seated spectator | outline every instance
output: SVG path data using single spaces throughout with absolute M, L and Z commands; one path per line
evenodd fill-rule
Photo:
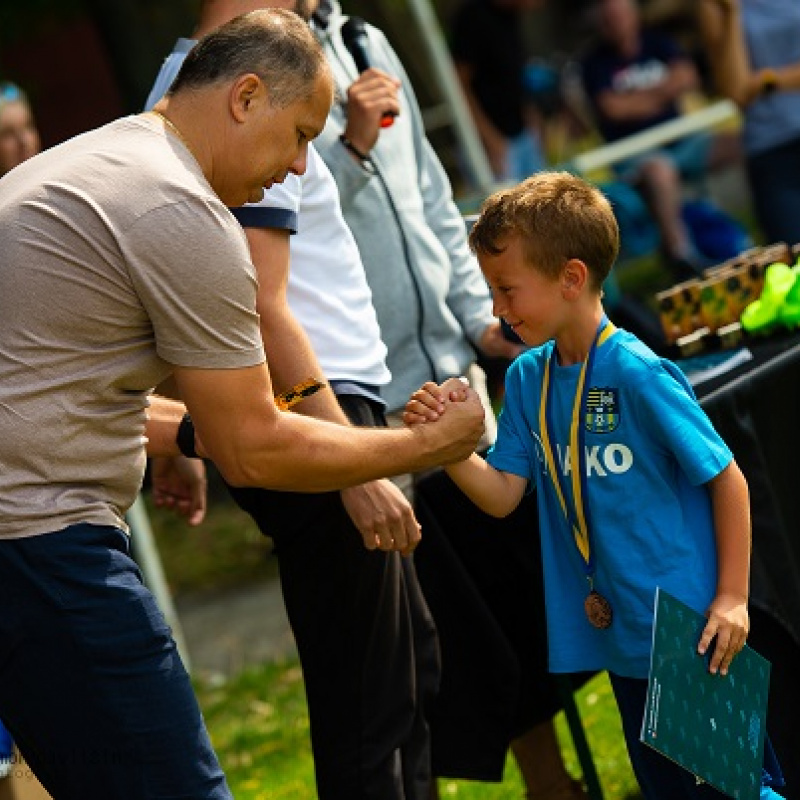
M 20 88 L 9 82 L 0 82 L 0 177 L 22 162 L 39 152 L 40 148 L 40 138 L 28 100 Z
M 521 180 L 544 167 L 539 129 L 541 122 L 538 109 L 526 99 L 525 75 L 526 57 L 521 30 L 522 15 L 525 10 L 541 5 L 542 0 L 465 0 L 457 10 L 452 27 L 452 51 L 458 77 L 495 177 L 499 180 Z
M 600 40 L 580 61 L 583 84 L 600 132 L 608 142 L 616 141 L 677 117 L 681 97 L 700 86 L 696 67 L 671 38 L 643 27 L 635 0 L 598 0 L 596 11 Z M 681 213 L 683 181 L 702 178 L 708 170 L 732 161 L 738 156 L 738 148 L 731 137 L 696 134 L 619 163 L 615 167 L 618 177 L 635 185 L 643 194 L 659 230 L 664 261 L 677 278 L 692 277 L 705 265 L 694 245 Z

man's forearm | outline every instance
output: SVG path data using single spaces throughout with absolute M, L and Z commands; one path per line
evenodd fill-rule
M 186 411 L 184 403 L 158 395 L 151 395 L 145 431 L 147 442 L 146 450 L 148 456 L 175 456 L 180 454 L 176 442 L 177 429 Z
M 470 401 L 455 404 L 441 420 L 422 431 L 374 429 L 341 426 L 295 413 L 279 411 L 271 399 L 272 390 L 268 369 L 263 364 L 248 368 L 220 370 L 176 368 L 175 373 L 179 389 L 190 411 L 205 452 L 230 484 L 288 490 L 317 492 L 335 490 L 385 476 L 420 470 L 466 457 L 473 450 L 483 430 L 484 410 L 476 394 L 470 395 Z
M 336 490 L 407 472 L 416 472 L 461 458 L 475 446 L 482 430 L 483 409 L 476 399 L 476 415 L 469 424 L 463 416 L 459 425 L 452 424 L 458 410 L 423 430 L 352 427 L 346 430 L 340 425 L 291 413 L 282 413 L 272 426 L 255 419 L 240 428 L 240 436 L 227 447 L 230 457 L 213 452 L 209 443 L 210 454 L 230 484 L 309 492 Z M 201 429 L 201 436 L 206 442 L 205 429 Z

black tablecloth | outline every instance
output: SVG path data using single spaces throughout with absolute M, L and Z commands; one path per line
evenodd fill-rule
M 800 684 L 794 672 L 800 662 L 800 472 L 796 466 L 800 457 L 800 334 L 746 343 L 754 359 L 728 373 L 696 386 L 697 396 L 719 432 L 731 448 L 748 481 L 753 521 L 753 550 L 751 580 L 751 630 L 749 644 L 772 662 L 768 729 L 785 772 L 787 786 L 783 794 L 788 798 L 800 798 L 800 729 L 796 718 L 800 710 Z
M 754 358 L 728 373 L 698 385 L 695 389 L 698 399 L 733 452 L 748 481 L 753 515 L 753 602 L 764 607 L 780 618 L 800 646 L 800 477 L 796 465 L 800 452 L 800 335 L 747 344 Z

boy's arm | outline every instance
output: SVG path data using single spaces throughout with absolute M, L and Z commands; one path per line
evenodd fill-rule
M 525 492 L 527 480 L 519 476 L 498 470 L 474 453 L 465 460 L 445 466 L 446 472 L 466 496 L 487 514 L 499 518 L 507 516 L 518 506 Z M 410 426 L 437 420 L 446 410 L 447 404 L 462 402 L 466 399 L 469 391 L 465 379 L 451 377 L 440 386 L 429 381 L 413 394 L 406 406 L 403 417 L 405 424 Z
M 698 645 L 698 652 L 705 653 L 715 635 L 717 640 L 710 664 L 710 672 L 725 675 L 732 660 L 745 644 L 749 628 L 748 605 L 751 543 L 751 529 L 748 486 L 737 462 L 733 461 L 708 484 L 711 497 L 717 548 L 718 576 L 716 595 L 707 612 L 708 621 Z
M 473 454 L 466 460 L 446 466 L 445 470 L 458 487 L 483 511 L 491 516 L 500 518 L 508 515 L 518 506 L 524 494 L 527 484 L 527 480 L 519 476 L 497 470 L 477 454 Z

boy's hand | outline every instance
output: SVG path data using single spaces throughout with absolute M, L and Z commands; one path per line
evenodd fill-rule
M 437 420 L 444 413 L 447 400 L 454 402 L 464 402 L 467 398 L 468 383 L 465 378 L 452 378 L 439 385 L 433 382 L 427 382 L 412 395 L 405 408 L 403 415 L 403 422 L 409 426 Z
M 749 617 L 746 600 L 737 595 L 718 594 L 711 603 L 707 612 L 708 620 L 698 644 L 698 654 L 705 655 L 712 640 L 716 635 L 716 645 L 710 661 L 709 673 L 727 675 L 729 666 L 733 659 L 745 645 L 749 629 Z

